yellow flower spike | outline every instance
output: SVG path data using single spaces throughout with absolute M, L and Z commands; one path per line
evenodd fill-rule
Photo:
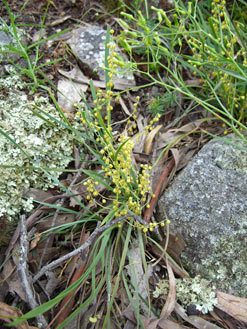
M 148 230 L 145 226 L 143 229 L 143 233 L 146 233 Z
M 170 220 L 168 219 L 166 222 L 167 226 L 168 225 L 170 224 Z
M 161 222 L 160 225 L 162 227 L 166 226 L 165 225 L 164 222 Z

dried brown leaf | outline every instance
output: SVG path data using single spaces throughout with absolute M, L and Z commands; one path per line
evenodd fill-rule
M 161 319 L 158 324 L 160 328 L 165 329 L 190 329 L 187 327 L 174 322 L 167 319 Z
M 30 249 L 29 249 L 30 251 L 35 248 L 36 248 L 36 247 L 42 236 L 38 233 L 36 233 L 34 234 L 35 238 L 31 241 L 30 245 Z
M 169 292 L 167 297 L 166 302 L 161 312 L 160 318 L 163 319 L 167 319 L 174 309 L 175 305 L 176 297 L 176 282 L 174 274 L 172 269 L 168 260 L 166 260 L 167 268 L 169 279 Z
M 240 321 L 247 323 L 247 299 L 238 297 L 218 291 L 216 292 L 218 300 L 217 307 L 218 308 L 223 311 Z
M 2 273 L 2 279 L 7 283 L 9 288 L 9 292 L 16 293 L 23 301 L 28 302 L 26 295 L 22 287 L 19 276 L 16 270 L 16 267 L 12 259 L 9 259 L 5 264 Z
M 24 191 L 24 197 L 32 197 L 32 198 L 41 202 L 42 202 L 46 200 L 54 195 L 51 191 L 45 191 L 33 188 L 27 189 L 29 190 Z
M 0 319 L 1 319 L 7 322 L 11 322 L 13 320 L 10 318 L 15 318 L 15 319 L 23 316 L 22 312 L 17 308 L 9 305 L 2 302 L 0 302 Z M 29 326 L 27 321 L 25 320 L 20 324 L 15 326 L 15 328 L 20 329 L 38 329 L 37 327 Z
M 75 215 L 73 214 L 59 214 L 56 219 L 56 226 L 58 226 L 70 223 L 75 221 Z M 42 219 L 37 225 L 37 231 L 39 232 L 43 232 L 49 229 L 50 229 L 52 220 L 54 216 L 50 216 L 45 219 Z
M 146 135 L 144 134 L 145 128 L 145 127 L 147 124 L 147 118 L 145 118 L 141 115 L 139 115 L 136 121 L 138 129 L 138 133 L 131 138 L 131 139 L 134 143 L 133 153 L 139 153 L 139 154 L 143 153 L 144 146 Z
M 175 309 L 176 313 L 180 316 L 187 322 L 191 324 L 198 329 L 222 329 L 216 325 L 209 322 L 200 317 L 196 316 L 188 316 L 182 306 L 177 303 L 175 305 Z
M 123 110 L 126 114 L 127 116 L 131 116 L 131 113 L 130 113 L 128 108 L 125 103 L 122 97 L 119 98 L 119 103 L 121 106 Z
M 150 152 L 152 148 L 152 144 L 154 139 L 156 135 L 162 127 L 162 125 L 157 125 L 147 136 L 145 141 L 144 148 L 144 153 L 146 154 L 150 154 Z

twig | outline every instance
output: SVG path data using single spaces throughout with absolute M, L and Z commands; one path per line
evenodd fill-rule
M 125 215 L 118 218 L 103 226 L 99 226 L 99 224 L 86 242 L 78 248 L 71 252 L 65 255 L 45 266 L 35 275 L 33 279 L 33 283 L 37 281 L 43 274 L 49 270 L 53 269 L 54 267 L 70 258 L 75 256 L 83 251 L 91 245 L 97 235 L 102 232 L 128 217 L 132 217 L 137 221 L 143 225 L 147 226 L 147 223 L 143 221 L 140 217 L 132 213 L 129 213 Z
M 17 269 L 20 279 L 22 287 L 23 288 L 27 298 L 30 308 L 33 309 L 39 306 L 34 297 L 32 289 L 27 277 L 27 262 L 28 250 L 29 244 L 27 236 L 27 231 L 25 223 L 25 217 L 23 214 L 20 218 L 20 242 L 19 257 L 19 261 L 17 264 Z M 43 315 L 37 315 L 37 319 L 41 324 L 43 329 L 44 328 L 48 325 Z

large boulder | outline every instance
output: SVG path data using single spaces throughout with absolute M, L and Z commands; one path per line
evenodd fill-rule
M 226 138 L 227 143 L 217 140 L 213 140 L 203 147 L 200 151 L 181 173 L 177 176 L 161 198 L 162 203 L 171 222 L 171 231 L 182 234 L 187 246 L 182 255 L 183 265 L 194 274 L 198 273 L 215 283 L 218 289 L 247 298 L 247 174 L 247 152 L 246 143 L 242 141 L 236 136 L 232 134 Z

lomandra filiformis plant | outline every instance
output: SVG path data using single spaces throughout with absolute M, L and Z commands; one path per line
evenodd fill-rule
M 126 118 L 125 123 L 125 129 L 120 132 L 113 130 L 111 115 L 113 109 L 112 105 L 118 96 L 118 94 L 114 94 L 112 88 L 114 84 L 113 77 L 119 64 L 121 64 L 115 51 L 115 43 L 108 42 L 109 55 L 107 57 L 107 88 L 105 92 L 101 90 L 93 91 L 94 101 L 94 109 L 90 108 L 88 104 L 77 104 L 77 113 L 83 125 L 88 129 L 88 133 L 95 136 L 95 156 L 98 160 L 99 168 L 97 172 L 88 170 L 84 172 L 88 175 L 88 179 L 84 181 L 87 191 L 87 200 L 91 203 L 95 203 L 99 206 L 106 209 L 112 206 L 110 212 L 116 218 L 131 212 L 141 217 L 143 207 L 149 207 L 147 196 L 151 194 L 150 174 L 151 166 L 142 163 L 139 168 L 133 161 L 133 149 L 135 144 L 129 135 L 135 125 L 137 109 L 139 97 L 134 105 L 134 110 L 130 117 Z M 151 128 L 152 124 L 158 121 L 160 116 L 158 114 L 152 121 L 151 125 L 147 128 L 146 132 Z M 107 190 L 101 193 L 98 187 L 99 184 L 103 184 Z M 148 229 L 137 222 L 133 224 L 142 229 L 146 232 Z M 121 226 L 121 222 L 117 225 Z

